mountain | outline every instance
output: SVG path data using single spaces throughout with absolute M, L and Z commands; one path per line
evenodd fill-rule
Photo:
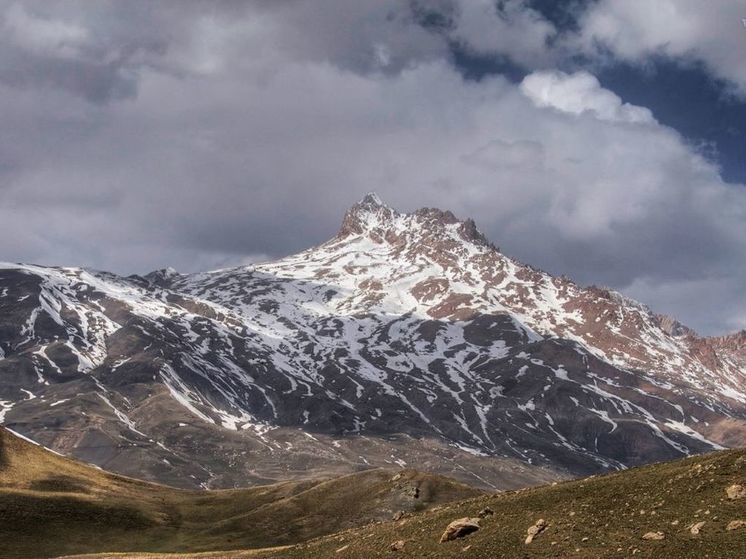
M 11 559 L 50 557 L 62 554 L 117 550 L 191 551 L 287 545 L 376 521 L 387 520 L 394 515 L 424 510 L 435 505 L 479 495 L 480 491 L 449 479 L 409 470 L 397 471 L 374 469 L 333 479 L 289 482 L 246 489 L 217 491 L 184 491 L 118 476 L 54 454 L 0 428 L 0 557 Z
M 502 253 L 481 234 L 473 222 L 433 208 L 400 214 L 370 194 L 346 212 L 339 234 L 319 246 L 274 262 L 185 276 L 167 268 L 138 278 L 82 269 L 3 264 L 0 270 L 0 415 L 8 426 L 50 448 L 116 471 L 187 487 L 223 487 L 350 472 L 377 466 L 412 466 L 494 488 L 513 488 L 569 476 L 585 475 L 746 444 L 746 372 L 743 333 L 723 338 L 701 338 L 684 326 L 608 289 L 582 286 L 522 264 Z

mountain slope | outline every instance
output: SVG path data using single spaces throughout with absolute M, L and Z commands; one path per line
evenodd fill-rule
M 338 235 L 322 245 L 272 263 L 191 275 L 166 270 L 128 278 L 78 269 L 4 265 L 0 275 L 0 411 L 8 425 L 48 446 L 113 469 L 176 483 L 220 487 L 383 465 L 412 464 L 491 487 L 510 488 L 563 476 L 594 473 L 746 443 L 746 370 L 738 337 L 710 341 L 618 294 L 554 277 L 510 259 L 490 244 L 471 222 L 433 208 L 398 214 L 371 194 L 349 210 Z
M 618 473 L 496 495 L 489 495 L 445 505 L 423 513 L 407 515 L 400 520 L 381 523 L 338 533 L 284 549 L 217 553 L 200 556 L 218 559 L 317 559 L 333 557 L 343 559 L 403 557 L 418 558 L 425 557 L 491 559 L 566 558 L 590 559 L 628 557 L 656 559 L 716 558 L 721 559 L 741 559 L 746 549 L 746 495 L 738 499 L 730 499 L 726 490 L 734 485 L 746 486 L 746 450 L 720 452 L 672 462 L 641 467 Z M 476 517 L 486 509 L 493 511 L 479 519 L 480 529 L 460 539 L 440 543 L 441 536 L 451 521 L 465 517 Z M 84 556 L 88 559 L 177 559 L 174 555 L 104 555 Z M 526 545 L 527 530 L 541 518 L 547 527 Z M 647 533 L 662 532 L 662 540 L 643 538 Z M 699 534 L 692 534 L 692 526 L 700 523 Z M 178 559 L 195 559 L 199 557 L 181 554 Z M 397 541 L 397 551 L 390 550 Z
M 422 510 L 436 504 L 477 495 L 479 491 L 449 479 L 408 470 L 397 473 L 390 470 L 371 470 L 335 479 L 285 483 L 247 489 L 220 491 L 184 491 L 114 475 L 57 455 L 23 440 L 0 428 L 0 556 L 7 558 L 39 558 L 71 553 L 114 550 L 191 551 L 271 546 L 295 543 L 335 531 L 389 518 L 396 512 Z
M 398 557 L 463 557 L 463 547 L 469 546 L 467 557 L 477 558 L 572 557 L 585 558 L 635 556 L 640 557 L 681 559 L 687 557 L 741 558 L 746 548 L 746 525 L 736 530 L 726 530 L 733 520 L 746 520 L 746 498 L 731 500 L 725 490 L 732 485 L 746 483 L 746 452 L 740 450 L 640 468 L 617 474 L 467 501 L 400 521 L 353 531 L 342 536 L 330 536 L 313 543 L 266 555 L 272 557 L 312 559 L 316 557 L 367 558 L 392 556 L 388 546 L 399 539 L 406 542 Z M 462 540 L 439 543 L 440 536 L 450 521 L 465 516 L 473 517 L 487 506 L 495 512 L 482 520 L 480 530 Z M 531 544 L 524 544 L 528 528 L 541 518 L 549 525 Z M 644 534 L 661 531 L 665 537 L 660 541 L 642 539 Z M 691 525 L 704 521 L 698 536 L 691 533 Z M 347 549 L 335 554 L 345 544 Z

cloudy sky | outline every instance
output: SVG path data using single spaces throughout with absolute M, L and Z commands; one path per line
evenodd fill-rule
M 402 211 L 433 205 L 471 217 L 504 252 L 554 273 L 564 273 L 581 282 L 612 286 L 709 334 L 746 327 L 746 0 L 502 0 L 448 0 L 64 1 L 0 1 L 0 260 L 83 266 L 135 274 L 169 265 L 186 272 L 282 256 L 325 240 L 337 230 L 344 210 L 368 191 L 374 191 Z

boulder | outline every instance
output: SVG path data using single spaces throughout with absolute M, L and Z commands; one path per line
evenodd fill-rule
M 464 517 L 451 522 L 446 528 L 440 539 L 441 544 L 442 543 L 463 537 L 480 529 L 479 518 L 474 518 Z
M 727 531 L 738 530 L 736 529 L 746 528 L 746 521 L 744 520 L 734 520 L 729 522 L 726 528 Z

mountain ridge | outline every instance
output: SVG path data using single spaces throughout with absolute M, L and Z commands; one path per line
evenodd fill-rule
M 329 241 L 278 261 L 196 274 L 180 274 L 168 269 L 130 278 L 78 269 L 4 265 L 0 271 L 1 412 L 16 428 L 51 447 L 117 468 L 135 452 L 151 479 L 161 479 L 166 462 L 204 460 L 210 473 L 195 470 L 195 464 L 170 465 L 169 480 L 193 476 L 196 483 L 231 483 L 226 464 L 248 462 L 234 483 L 303 475 L 303 466 L 292 457 L 306 444 L 319 472 L 328 467 L 347 469 L 424 460 L 436 472 L 465 476 L 485 486 L 511 486 L 502 472 L 513 470 L 522 482 L 546 481 L 551 470 L 558 476 L 585 474 L 746 443 L 746 374 L 736 340 L 708 341 L 619 293 L 554 277 L 504 255 L 483 236 L 471 220 L 460 221 L 450 212 L 426 208 L 405 215 L 388 207 L 376 195 L 368 195 L 346 213 L 339 232 Z M 85 435 L 54 434 L 72 425 Z M 207 451 L 226 457 L 210 465 Z M 180 443 L 180 432 L 193 438 L 191 446 Z

